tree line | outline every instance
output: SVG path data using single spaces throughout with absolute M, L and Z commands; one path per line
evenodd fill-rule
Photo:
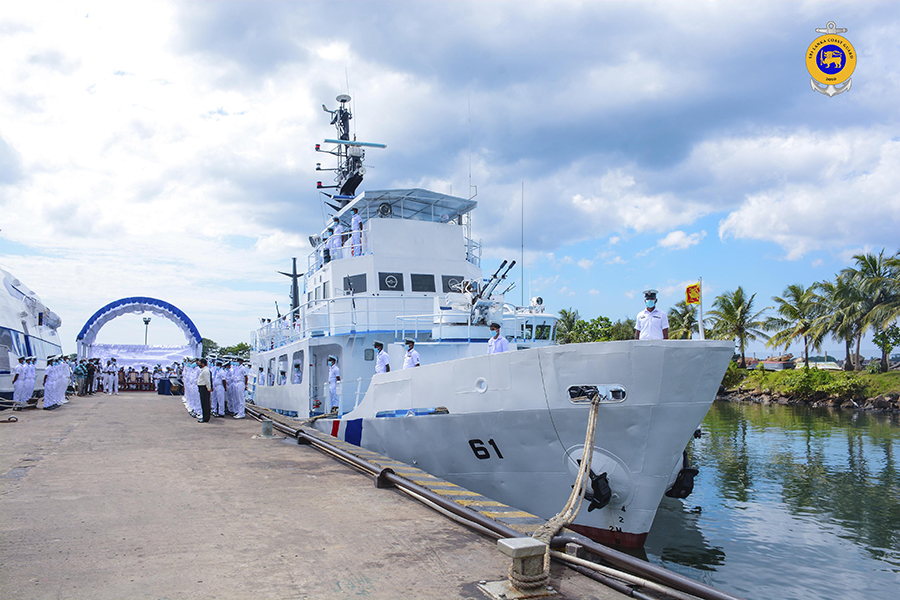
M 845 370 L 858 370 L 862 368 L 859 352 L 862 337 L 869 332 L 882 353 L 880 369 L 887 372 L 889 352 L 900 345 L 900 252 L 886 256 L 883 248 L 878 254 L 870 253 L 854 255 L 854 266 L 843 269 L 830 280 L 815 282 L 807 287 L 802 284 L 788 285 L 780 296 L 773 297 L 773 305 L 755 310 L 756 293 L 750 294 L 742 287 L 717 295 L 712 304 L 712 309 L 704 315 L 704 328 L 708 338 L 734 340 L 741 355 L 741 366 L 746 367 L 745 350 L 750 341 L 764 340 L 768 347 L 787 350 L 794 342 L 803 344 L 804 364 L 809 367 L 809 349 L 819 351 L 827 338 L 844 342 L 846 351 Z M 599 317 L 590 321 L 581 320 L 576 310 L 564 309 L 559 312 L 557 340 L 561 343 L 570 343 L 634 339 L 634 319 L 628 319 L 612 322 L 607 317 Z M 669 338 L 674 339 L 691 339 L 699 330 L 698 308 L 682 300 L 669 310 Z

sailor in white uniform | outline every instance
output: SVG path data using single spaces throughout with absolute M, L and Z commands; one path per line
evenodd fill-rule
M 26 384 L 25 401 L 32 398 L 34 392 L 36 376 L 36 370 L 35 363 L 36 359 L 33 355 L 26 358 L 27 369 L 25 374 Z
M 25 395 L 27 388 L 26 374 L 28 369 L 23 355 L 18 358 L 18 364 L 14 367 L 13 387 L 14 385 L 13 401 L 17 403 L 24 403 L 26 399 Z
M 233 391 L 235 419 L 241 419 L 245 418 L 245 403 L 244 394 L 247 382 L 248 374 L 247 368 L 243 366 L 243 360 L 238 358 L 235 365 L 232 368 L 232 385 Z
M 663 312 L 656 309 L 657 295 L 657 290 L 653 289 L 648 289 L 644 293 L 646 309 L 640 312 L 637 316 L 635 322 L 635 339 L 645 340 L 656 339 L 668 339 L 668 330 L 669 326 L 667 315 Z
M 213 380 L 214 390 L 212 402 L 212 412 L 214 417 L 225 417 L 225 399 L 228 383 L 226 380 L 227 372 L 222 366 L 222 361 L 217 359 L 215 369 L 213 373 Z
M 507 339 L 500 335 L 500 326 L 497 322 L 490 323 L 491 336 L 488 341 L 488 354 L 493 354 L 507 352 L 509 351 L 509 345 Z
M 342 254 L 344 226 L 337 217 L 333 217 L 333 226 L 334 234 L 330 239 L 332 242 L 332 259 L 334 260 L 342 258 Z
M 337 358 L 331 354 L 328 358 L 329 368 L 328 381 L 329 385 L 328 389 L 329 393 L 329 412 L 336 413 L 339 411 L 339 404 L 337 392 L 337 383 L 341 380 L 339 367 L 337 365 Z
M 119 385 L 118 366 L 115 358 L 111 358 L 112 363 L 110 371 L 110 394 L 119 395 Z
M 56 389 L 57 391 L 58 370 L 56 363 L 56 355 L 47 356 L 47 365 L 44 372 L 43 390 L 44 389 L 43 410 L 51 410 L 58 407 L 57 396 Z
M 390 361 L 388 353 L 384 351 L 383 343 L 379 341 L 374 341 L 374 347 L 377 353 L 376 357 L 375 372 L 376 374 L 390 372 Z
M 110 380 L 111 360 L 108 359 L 106 365 L 102 368 L 103 378 L 102 384 L 103 390 L 108 396 L 110 393 Z
M 362 228 L 361 218 L 358 214 L 358 208 L 351 208 L 351 214 L 352 214 L 350 227 L 351 229 L 351 250 L 352 256 L 361 256 L 362 254 L 361 238 Z
M 406 369 L 420 366 L 420 357 L 418 352 L 414 348 L 415 340 L 406 337 L 405 342 L 407 349 L 402 369 Z

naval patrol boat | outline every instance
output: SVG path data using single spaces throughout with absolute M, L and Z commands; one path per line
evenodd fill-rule
M 36 370 L 35 389 L 34 394 L 40 396 L 43 392 L 43 377 L 47 356 L 63 354 L 57 330 L 62 324 L 60 317 L 46 307 L 36 293 L 26 286 L 10 272 L 0 268 L 0 275 L 3 285 L 0 289 L 0 398 L 12 401 L 14 392 L 13 379 L 14 369 L 19 357 L 34 356 Z
M 518 306 L 504 299 L 512 263 L 502 263 L 488 279 L 482 276 L 481 245 L 470 235 L 476 201 L 418 188 L 356 192 L 365 175 L 365 149 L 384 146 L 349 139 L 349 95 L 340 95 L 331 114 L 338 136 L 316 145 L 316 150 L 337 157 L 334 170 L 336 185 L 317 184 L 325 205 L 346 231 L 336 235 L 325 230 L 309 238 L 313 249 L 300 273 L 294 258 L 291 312 L 263 323 L 251 336 L 252 402 L 285 415 L 306 419 L 316 417 L 312 426 L 336 437 L 406 463 L 495 500 L 547 519 L 556 514 L 570 497 L 585 447 L 585 430 L 593 400 L 600 398 L 586 502 L 571 528 L 598 541 L 629 547 L 642 547 L 663 494 L 685 497 L 695 473 L 685 462 L 682 452 L 712 403 L 733 350 L 731 341 L 696 340 L 622 341 L 557 345 L 557 318 L 535 297 L 528 306 Z M 337 384 L 338 411 L 329 413 L 328 357 L 335 357 L 342 381 Z M 487 355 L 490 323 L 499 323 L 511 351 Z M 375 374 L 375 341 L 381 341 L 390 357 L 391 372 Z M 414 341 L 422 366 L 403 369 L 407 338 Z M 358 233 L 350 232 L 355 211 Z

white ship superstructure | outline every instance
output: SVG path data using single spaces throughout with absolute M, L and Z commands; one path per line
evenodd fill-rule
M 602 398 L 592 458 L 592 489 L 574 527 L 596 539 L 631 546 L 642 546 L 663 493 L 671 489 L 682 466 L 682 451 L 711 404 L 733 349 L 730 341 L 633 341 L 555 345 L 557 317 L 545 312 L 538 297 L 526 308 L 506 302 L 502 292 L 510 287 L 506 277 L 515 263 L 502 263 L 489 279 L 482 276 L 480 244 L 471 237 L 471 217 L 476 201 L 420 189 L 356 192 L 364 170 L 364 144 L 348 140 L 348 96 L 340 96 L 341 108 L 333 112 L 340 136 L 331 152 L 338 157 L 336 193 L 326 203 L 346 230 L 355 208 L 362 231 L 357 245 L 348 231 L 336 247 L 325 232 L 311 238 L 313 249 L 303 273 L 295 274 L 295 305 L 288 315 L 266 323 L 252 335 L 251 374 L 255 376 L 254 403 L 300 418 L 322 415 L 328 407 L 328 356 L 336 357 L 341 373 L 339 413 L 318 418 L 316 428 L 432 473 L 436 476 L 548 519 L 564 505 L 572 489 L 583 448 L 591 397 Z M 500 323 L 511 352 L 486 355 L 491 322 Z M 390 355 L 391 372 L 374 375 L 376 339 L 383 342 Z M 406 338 L 414 339 L 423 366 L 402 370 Z
M 9 400 L 13 399 L 13 370 L 20 356 L 35 356 L 36 375 L 35 394 L 40 395 L 43 389 L 43 377 L 47 356 L 63 354 L 57 330 L 61 323 L 60 317 L 48 309 L 35 293 L 8 271 L 1 269 L 2 285 L 0 292 L 0 397 Z

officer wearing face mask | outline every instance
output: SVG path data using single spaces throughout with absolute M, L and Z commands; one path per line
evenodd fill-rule
M 413 368 L 420 366 L 420 357 L 418 352 L 414 348 L 415 341 L 408 337 L 405 341 L 407 349 L 406 354 L 404 358 L 403 369 Z
M 509 351 L 509 344 L 505 337 L 500 335 L 500 325 L 495 322 L 490 324 L 491 336 L 488 341 L 488 354 L 500 353 Z
M 656 308 L 657 300 L 657 290 L 649 289 L 644 292 L 646 309 L 640 312 L 637 316 L 635 322 L 635 339 L 645 340 L 664 339 L 668 339 L 668 319 L 666 314 Z

